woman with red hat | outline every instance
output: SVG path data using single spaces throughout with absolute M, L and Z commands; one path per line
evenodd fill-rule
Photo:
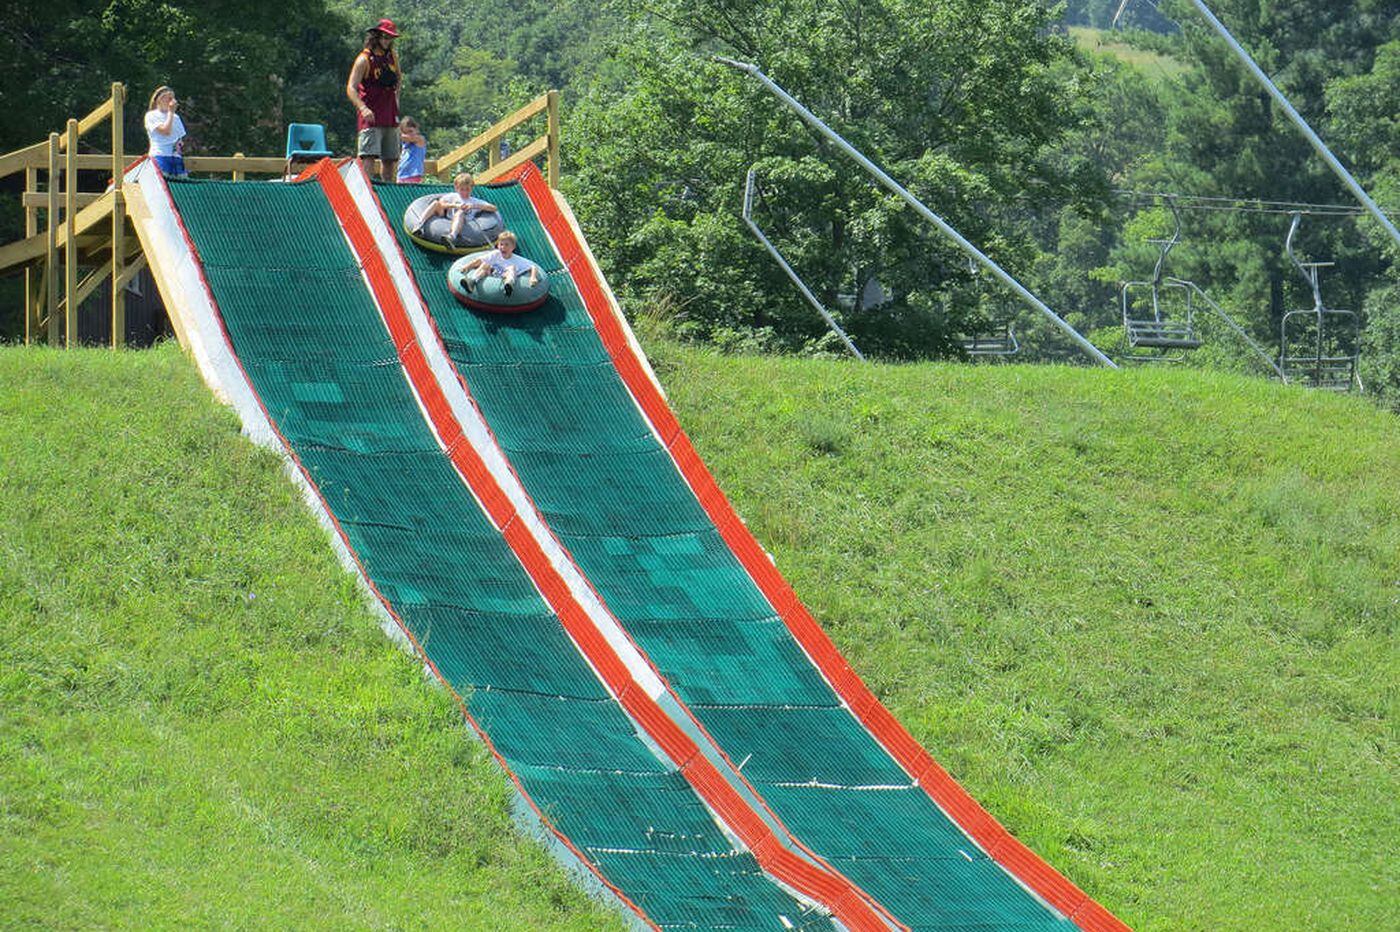
M 393 42 L 399 35 L 392 20 L 385 18 L 366 31 L 364 48 L 356 58 L 347 81 L 346 92 L 351 103 L 356 107 L 358 136 L 357 156 L 367 172 L 372 173 L 374 159 L 380 162 L 380 178 L 385 181 L 393 181 L 400 150 L 398 100 L 401 71 L 398 59 L 393 49 Z

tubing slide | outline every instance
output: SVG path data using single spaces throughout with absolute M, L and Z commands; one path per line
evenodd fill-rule
M 503 317 L 462 309 L 444 284 L 452 257 L 420 250 L 393 221 L 426 186 L 371 186 L 354 163 L 326 160 L 293 182 L 166 182 L 146 163 L 132 169 L 131 215 L 178 334 L 216 395 L 237 410 L 250 437 L 279 451 L 347 566 L 361 576 L 391 635 L 403 641 L 458 700 L 467 721 L 514 783 L 517 815 L 595 892 L 614 899 L 639 927 L 726 929 L 1121 929 L 1127 927 L 1015 839 L 953 781 L 865 687 L 746 530 L 682 432 L 566 205 L 528 163 L 512 182 L 479 188 L 518 236 L 520 252 L 549 271 L 551 296 L 539 311 Z

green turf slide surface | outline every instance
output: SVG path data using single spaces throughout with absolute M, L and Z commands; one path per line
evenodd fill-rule
M 796 837 L 887 907 L 900 922 L 922 929 L 1067 928 L 1071 924 L 1025 888 L 964 835 L 846 708 L 802 650 L 728 546 L 643 418 L 596 332 L 575 286 L 520 184 L 479 188 L 477 193 L 500 207 L 507 228 L 517 232 L 521 254 L 541 264 L 551 275 L 551 298 L 533 314 L 505 317 L 468 310 L 456 303 L 443 283 L 451 259 L 419 249 L 400 231 L 400 244 L 452 359 L 537 508 L 599 594 L 702 724 Z M 376 187 L 387 217 L 396 218 L 424 188 Z
M 469 712 L 531 800 L 570 843 L 648 917 L 662 928 L 821 928 L 830 925 L 768 879 L 750 854 L 735 849 L 682 776 L 653 753 L 583 659 L 435 441 L 399 364 L 398 356 L 332 211 L 316 183 L 186 182 L 169 185 L 235 353 L 274 425 L 329 509 L 366 575 L 451 687 L 465 698 Z M 559 384 L 521 364 L 517 391 L 546 396 Z M 522 346 L 494 340 L 503 369 L 516 353 L 526 360 L 534 335 L 520 334 Z M 559 336 L 589 346 L 586 315 Z M 584 456 L 593 444 L 559 426 L 558 437 Z M 534 446 L 547 453 L 549 426 L 535 422 Z M 603 434 L 620 440 L 634 426 L 624 420 Z M 522 236 L 522 250 L 531 255 L 537 241 Z M 650 582 L 637 580 L 642 602 Z

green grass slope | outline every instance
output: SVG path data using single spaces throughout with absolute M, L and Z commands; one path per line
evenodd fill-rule
M 147 352 L 0 350 L 0 925 L 9 927 L 458 928 L 607 928 L 622 923 L 575 888 L 542 849 L 520 837 L 509 822 L 506 782 L 484 751 L 470 739 L 449 696 L 427 684 L 418 664 L 387 641 L 276 458 L 240 437 L 233 414 L 216 404 L 177 347 Z
M 1356 399 L 1325 396 L 1229 376 L 1159 370 L 1116 373 L 1064 368 L 901 366 L 717 356 L 653 341 L 659 370 L 682 420 L 751 527 L 870 684 L 947 767 L 1010 828 L 1134 926 L 1144 929 L 1383 928 L 1397 925 L 1396 619 L 1400 619 L 1400 420 Z M 456 710 L 382 634 L 274 457 L 247 444 L 174 346 L 145 353 L 0 349 L 0 923 L 10 925 L 479 926 L 597 928 L 617 921 L 571 887 L 546 856 L 509 827 L 504 780 L 461 728 Z
M 1140 929 L 1380 929 L 1400 926 L 1397 834 L 1396 623 L 1400 616 L 1400 420 L 1359 399 L 1328 396 L 1233 376 L 1168 371 L 956 366 L 863 366 L 848 362 L 720 357 L 652 341 L 661 377 L 688 431 L 743 516 L 862 675 L 941 762 L 1010 829 L 1131 924 Z
M 1081 26 L 1070 26 L 1069 34 L 1078 47 L 1086 51 L 1110 55 L 1135 68 L 1148 77 L 1164 80 L 1175 80 L 1190 69 L 1188 65 L 1170 56 L 1137 47 L 1125 41 L 1114 31 Z

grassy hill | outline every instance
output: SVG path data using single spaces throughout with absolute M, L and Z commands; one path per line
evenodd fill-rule
M 1123 40 L 1119 34 L 1113 31 L 1083 26 L 1069 26 L 1069 35 L 1081 49 L 1111 55 L 1136 68 L 1147 76 L 1167 80 L 1174 80 L 1188 70 L 1188 65 L 1172 57 L 1149 50 L 1139 48 Z
M 653 341 L 659 370 L 684 423 L 743 514 L 858 669 L 927 746 L 1010 828 L 1139 929 L 1386 928 L 1396 921 L 1396 622 L 1400 617 L 1400 420 L 1356 399 L 1328 397 L 1219 374 L 1019 367 L 861 366 L 848 362 L 722 357 Z M 381 634 L 272 456 L 250 447 L 173 346 L 146 353 L 0 351 L 0 895 L 6 922 L 353 926 L 449 924 L 594 928 L 611 921 L 507 825 L 505 784 L 460 727 L 456 711 Z
M 520 838 L 509 822 L 507 785 L 444 693 L 428 686 L 418 665 L 386 640 L 275 457 L 242 439 L 232 414 L 216 404 L 176 346 L 147 352 L 0 350 L 0 925 L 9 927 L 452 928 L 608 928 L 622 925 L 571 885 L 543 850 Z
M 760 540 L 868 682 L 934 755 L 1013 831 L 1139 929 L 1394 928 L 1400 915 L 1396 685 L 1400 680 L 1400 420 L 1360 399 L 1328 396 L 1241 377 L 1161 369 L 1119 372 L 1051 367 L 865 366 L 847 362 L 724 358 L 657 344 L 661 377 L 698 447 Z

